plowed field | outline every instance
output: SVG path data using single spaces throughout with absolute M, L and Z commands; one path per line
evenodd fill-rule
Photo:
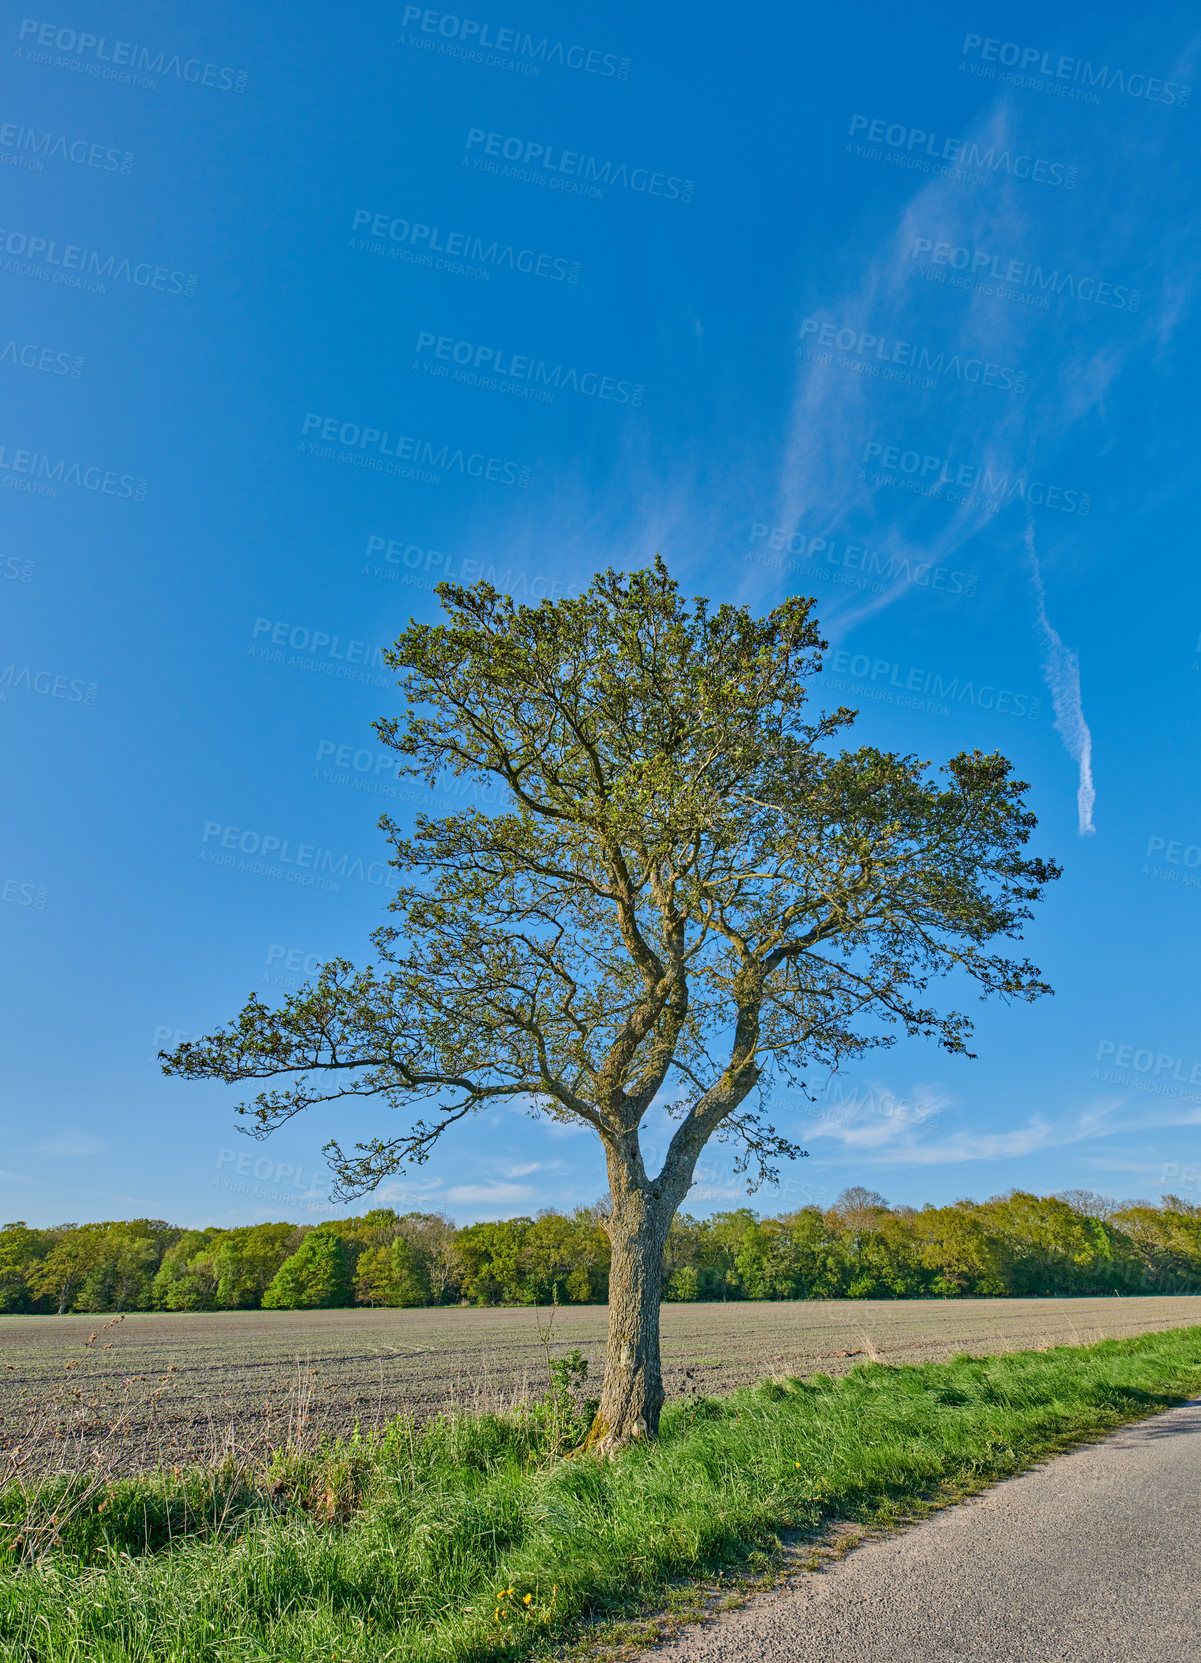
M 0 1452 L 24 1448 L 72 1465 L 97 1458 L 128 1467 L 200 1456 L 226 1444 L 250 1450 L 281 1439 L 290 1420 L 341 1431 L 370 1426 L 404 1409 L 422 1420 L 451 1405 L 472 1409 L 496 1407 L 545 1388 L 545 1356 L 532 1309 L 436 1309 L 133 1315 L 98 1334 L 105 1317 L 0 1317 Z M 667 1394 L 719 1393 L 773 1374 L 843 1373 L 865 1359 L 909 1363 L 977 1353 L 1076 1343 L 1201 1323 L 1201 1297 L 1114 1298 L 1103 1299 L 687 1304 L 663 1307 L 663 1352 Z M 602 1374 L 607 1312 L 603 1307 L 569 1307 L 557 1313 L 551 1354 L 578 1347 L 590 1363 L 590 1383 Z

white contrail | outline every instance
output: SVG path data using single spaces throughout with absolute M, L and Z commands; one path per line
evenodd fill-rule
M 1095 794 L 1091 764 L 1092 740 L 1082 707 L 1078 654 L 1064 644 L 1047 617 L 1044 588 L 1034 538 L 1033 527 L 1027 524 L 1025 541 L 1037 603 L 1037 624 L 1043 636 L 1046 650 L 1043 666 L 1044 678 L 1051 694 L 1055 715 L 1054 725 L 1079 771 L 1077 798 L 1079 834 L 1083 836 L 1094 834 L 1093 813 Z

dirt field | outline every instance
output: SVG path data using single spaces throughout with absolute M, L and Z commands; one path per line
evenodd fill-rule
M 100 1317 L 0 1317 L 0 1464 L 18 1443 L 74 1465 L 102 1454 L 121 1465 L 188 1459 L 230 1442 L 247 1449 L 282 1438 L 290 1419 L 307 1410 L 310 1423 L 346 1431 L 358 1420 L 365 1428 L 404 1409 L 423 1419 L 450 1405 L 473 1409 L 497 1406 L 545 1386 L 545 1360 L 532 1309 L 134 1314 L 86 1343 L 107 1319 Z M 1201 1297 L 1095 1299 L 689 1304 L 663 1307 L 664 1371 L 668 1394 L 719 1393 L 773 1374 L 843 1373 L 867 1358 L 899 1363 L 1125 1336 L 1168 1327 L 1201 1324 Z M 603 1366 L 606 1308 L 572 1307 L 558 1312 L 552 1352 L 580 1348 L 598 1379 Z

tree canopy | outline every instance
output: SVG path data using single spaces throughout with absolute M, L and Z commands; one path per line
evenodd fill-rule
M 445 772 L 501 788 L 497 809 L 417 817 L 409 833 L 384 817 L 399 878 L 391 922 L 374 933 L 375 962 L 360 970 L 339 957 L 275 1010 L 253 995 L 234 1022 L 164 1059 L 168 1073 L 240 1083 L 288 1076 L 241 1106 L 261 1136 L 313 1104 L 373 1095 L 405 1115 L 401 1129 L 344 1147 L 336 1136 L 326 1146 L 341 1197 L 365 1193 L 407 1161 L 424 1161 L 447 1128 L 496 1103 L 516 1099 L 553 1118 L 591 1126 L 604 1146 L 610 1189 L 610 1341 L 595 1439 L 606 1452 L 656 1429 L 662 1397 L 657 1330 L 663 1244 L 710 1137 L 733 1139 L 755 1179 L 773 1177 L 778 1160 L 805 1153 L 766 1113 L 772 1086 L 815 1063 L 832 1068 L 904 1032 L 965 1053 L 972 1026 L 965 1012 L 933 1003 L 930 982 L 951 974 L 987 994 L 1031 1001 L 1049 990 L 1030 961 L 995 951 L 995 941 L 1016 938 L 1056 865 L 1022 852 L 1036 821 L 1005 757 L 974 751 L 953 756 L 936 776 L 915 756 L 836 745 L 855 713 L 808 709 L 824 646 L 808 599 L 792 597 L 759 619 L 740 606 L 686 600 L 658 557 L 650 570 L 601 574 L 581 596 L 524 608 L 486 584 L 437 586 L 449 622 L 409 625 L 386 658 L 397 671 L 406 709 L 376 724 L 409 773 L 432 784 Z M 646 1172 L 640 1132 L 654 1104 L 677 1121 L 660 1172 Z
M 409 835 L 384 817 L 400 878 L 392 923 L 374 934 L 378 968 L 336 959 L 275 1010 L 253 996 L 233 1025 L 176 1050 L 166 1067 L 180 1076 L 238 1081 L 296 1075 L 243 1106 L 262 1134 L 313 1103 L 376 1094 L 395 1107 L 432 1106 L 397 1135 L 329 1151 L 344 1195 L 364 1193 L 408 1160 L 423 1161 L 445 1128 L 500 1099 L 529 1099 L 550 1116 L 587 1122 L 608 1142 L 636 1129 L 660 1093 L 682 1121 L 673 1153 L 693 1157 L 715 1129 L 737 1134 L 764 1174 L 796 1145 L 766 1120 L 751 1089 L 813 1062 L 831 1067 L 889 1039 L 889 1025 L 964 1052 L 972 1026 L 966 1014 L 927 1002 L 932 978 L 959 969 L 986 991 L 1028 1000 L 1049 991 L 1031 963 L 992 952 L 994 938 L 1014 938 L 1056 866 L 1021 854 L 1034 822 L 1005 758 L 973 751 L 952 758 L 937 781 L 919 760 L 866 746 L 839 755 L 831 743 L 855 716 L 846 708 L 808 718 L 809 682 L 820 667 L 821 642 L 808 599 L 792 598 L 759 621 L 739 607 L 684 603 L 661 562 L 626 579 L 609 571 L 584 596 L 526 609 L 486 585 L 438 587 L 450 624 L 410 626 L 389 656 L 409 706 L 377 729 L 429 783 L 445 769 L 502 783 L 503 810 L 418 818 Z

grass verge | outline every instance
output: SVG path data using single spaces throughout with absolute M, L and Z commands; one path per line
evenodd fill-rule
M 1043 1456 L 1169 1406 L 1201 1388 L 1201 1327 L 1095 1344 L 897 1368 L 871 1363 L 840 1379 L 776 1380 L 730 1396 L 669 1406 L 659 1442 L 604 1465 L 559 1454 L 578 1427 L 562 1390 L 531 1411 L 505 1416 L 448 1416 L 420 1430 L 401 1418 L 374 1438 L 281 1452 L 257 1475 L 234 1469 L 155 1475 L 88 1490 L 80 1478 L 63 1478 L 27 1491 L 15 1483 L 0 1497 L 0 1530 L 8 1563 L 0 1578 L 0 1656 L 28 1663 L 243 1663 L 476 1663 L 529 1656 L 569 1642 L 587 1621 L 630 1615 L 681 1580 L 764 1563 L 785 1531 L 818 1531 L 837 1518 L 878 1526 L 1022 1469 Z

